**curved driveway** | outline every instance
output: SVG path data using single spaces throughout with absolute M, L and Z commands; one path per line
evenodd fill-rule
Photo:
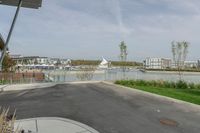
M 61 117 L 71 119 L 83 123 L 92 127 L 101 133 L 200 133 L 200 110 L 189 105 L 185 104 L 179 104 L 172 101 L 148 95 L 119 87 L 102 83 L 92 83 L 90 84 L 62 84 L 51 87 L 39 89 L 31 90 L 4 92 L 0 93 L 0 106 L 16 108 L 17 110 L 17 119 L 22 119 L 38 117 Z

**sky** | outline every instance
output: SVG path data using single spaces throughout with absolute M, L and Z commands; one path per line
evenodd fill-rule
M 186 41 L 190 42 L 188 60 L 196 60 L 200 58 L 199 52 L 200 48 L 200 0 L 43 0 L 42 8 L 38 10 L 25 8 L 21 9 L 9 46 L 11 54 L 20 54 L 26 56 L 32 56 L 36 55 L 40 56 L 77 59 L 100 59 L 103 57 L 109 60 L 119 60 L 119 43 L 124 40 L 128 48 L 128 60 L 133 61 L 141 61 L 147 57 L 160 57 L 171 58 L 171 41 Z M 0 32 L 6 39 L 15 11 L 16 7 L 4 6 L 0 6 Z

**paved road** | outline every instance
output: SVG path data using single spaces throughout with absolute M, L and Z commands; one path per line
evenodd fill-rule
M 41 89 L 7 92 L 0 93 L 0 106 L 8 106 L 17 108 L 18 119 L 38 117 L 62 117 L 81 122 L 92 127 L 102 133 L 200 133 L 200 110 L 184 105 L 179 104 L 169 101 L 139 93 L 130 90 L 101 83 L 94 83 L 92 84 L 63 84 Z

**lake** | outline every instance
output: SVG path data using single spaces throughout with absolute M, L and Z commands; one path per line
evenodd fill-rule
M 143 72 L 137 69 L 130 69 L 126 70 L 120 69 L 109 69 L 107 70 L 86 71 L 76 71 L 58 70 L 54 70 L 44 71 L 46 80 L 48 81 L 55 82 L 63 82 L 82 81 L 113 81 L 123 79 L 132 79 L 137 80 L 135 79 L 152 80 L 160 80 L 171 81 L 175 81 L 179 80 L 179 77 L 178 72 L 167 72 L 155 71 L 151 71 Z M 200 79 L 200 73 L 184 72 L 181 77 L 182 77 L 182 79 L 188 82 L 199 83 Z

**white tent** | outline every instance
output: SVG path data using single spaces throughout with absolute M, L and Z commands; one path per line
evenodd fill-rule
M 109 62 L 104 58 L 103 57 L 101 64 L 100 62 L 99 68 L 104 68 L 102 69 L 108 68 Z

